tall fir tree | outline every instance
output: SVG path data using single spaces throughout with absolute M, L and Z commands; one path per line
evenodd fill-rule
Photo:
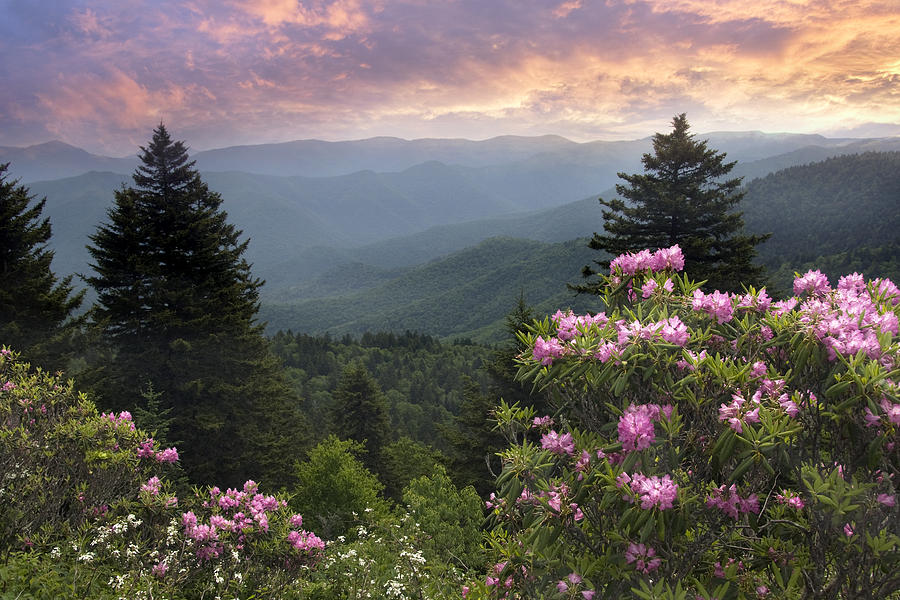
M 0 342 L 21 353 L 24 359 L 47 370 L 63 369 L 72 355 L 83 318 L 73 316 L 82 303 L 84 292 L 74 293 L 71 276 L 58 281 L 51 269 L 53 253 L 47 246 L 52 233 L 49 219 L 41 217 L 47 198 L 36 201 L 27 188 L 8 178 L 9 163 L 0 164 L 0 279 L 4 283 L 0 288 Z
M 243 256 L 249 242 L 227 219 L 220 196 L 206 187 L 181 141 L 173 141 L 161 123 L 147 147 L 141 147 L 141 164 L 133 174 L 134 186 L 118 190 L 106 224 L 99 226 L 88 247 L 96 275 L 86 278 L 99 296 L 91 314 L 107 343 L 108 353 L 93 373 L 93 385 L 108 408 L 123 409 L 140 404 L 141 390 L 151 384 L 159 395 L 161 406 L 171 417 L 170 440 L 180 441 L 184 466 L 192 481 L 235 485 L 248 478 L 266 477 L 276 485 L 291 477 L 293 460 L 299 456 L 305 430 L 296 399 L 256 320 L 261 281 L 252 277 L 250 266 Z
M 355 441 L 361 444 L 366 452 L 359 458 L 367 469 L 384 480 L 385 474 L 384 448 L 392 441 L 393 436 L 390 426 L 389 409 L 387 401 L 380 388 L 366 368 L 358 362 L 354 362 L 345 368 L 337 387 L 333 393 L 334 405 L 332 420 L 334 433 L 342 439 Z
M 758 286 L 764 284 L 763 268 L 752 263 L 756 246 L 770 236 L 743 234 L 742 213 L 734 211 L 744 194 L 741 188 L 741 178 L 726 178 L 737 162 L 725 162 L 725 154 L 709 148 L 706 141 L 699 141 L 691 134 L 685 113 L 673 118 L 673 131 L 668 134 L 656 133 L 653 138 L 653 154 L 643 154 L 642 161 L 645 171 L 641 174 L 618 174 L 627 184 L 617 184 L 616 191 L 622 197 L 609 200 L 599 199 L 609 210 L 603 210 L 605 235 L 594 234 L 588 246 L 614 257 L 623 253 L 680 245 L 685 259 L 685 270 L 699 280 L 707 280 L 705 288 L 738 291 L 742 284 Z M 570 287 L 580 292 L 598 293 L 600 284 L 596 281 Z M 598 274 L 594 267 L 586 266 L 582 271 L 585 278 Z M 609 258 L 595 261 L 606 273 L 609 267 Z

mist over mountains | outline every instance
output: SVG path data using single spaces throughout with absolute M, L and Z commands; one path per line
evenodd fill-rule
M 267 313 L 281 324 L 284 315 L 301 313 L 284 307 L 303 302 L 309 315 L 295 318 L 296 324 L 326 323 L 327 319 L 307 317 L 315 313 L 309 301 L 375 290 L 421 266 L 465 250 L 497 236 L 555 245 L 602 230 L 602 212 L 596 198 L 613 196 L 618 172 L 641 172 L 640 156 L 651 149 L 650 138 L 629 141 L 576 143 L 558 136 L 526 137 L 505 136 L 482 141 L 381 138 L 342 142 L 310 140 L 209 150 L 192 154 L 210 188 L 220 193 L 231 221 L 251 239 L 247 254 L 256 275 L 265 279 L 263 302 L 281 307 Z M 48 198 L 45 213 L 53 225 L 54 270 L 60 275 L 89 272 L 88 237 L 105 218 L 117 188 L 128 184 L 138 159 L 100 157 L 57 141 L 25 148 L 0 147 L 0 162 L 11 162 L 10 173 L 27 185 L 35 196 Z M 750 181 L 782 169 L 860 152 L 900 150 L 900 138 L 864 139 L 833 139 L 815 135 L 720 132 L 696 136 L 738 163 L 733 173 Z M 766 226 L 765 211 L 753 205 L 762 201 L 751 197 L 744 207 L 754 228 Z M 338 331 L 355 331 L 373 324 L 349 317 L 334 324 Z M 510 252 L 525 248 L 509 243 L 479 248 L 480 254 Z M 533 256 L 547 247 L 526 246 Z M 578 279 L 577 268 L 565 280 Z M 474 280 L 485 272 L 471 273 Z

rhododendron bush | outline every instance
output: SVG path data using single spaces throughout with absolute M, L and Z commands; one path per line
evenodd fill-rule
M 261 492 L 256 482 L 249 481 L 240 489 L 199 488 L 177 497 L 166 477 L 179 458 L 176 448 L 163 448 L 134 425 L 128 412 L 100 414 L 87 398 L 53 375 L 27 368 L 10 349 L 0 349 L 0 595 L 12 597 L 89 597 L 168 598 L 273 596 L 288 597 L 299 589 L 297 580 L 321 559 L 325 543 L 303 527 L 302 517 L 288 509 L 286 501 Z
M 522 332 L 519 377 L 551 392 L 558 410 L 552 415 L 537 415 L 527 407 L 500 405 L 497 422 L 510 441 L 497 491 L 488 502 L 495 524 L 489 540 L 499 559 L 483 580 L 471 583 L 463 590 L 468 598 L 718 598 L 900 598 L 900 517 L 897 502 L 900 456 L 900 401 L 898 395 L 898 324 L 900 292 L 892 282 L 849 275 L 832 284 L 815 270 L 796 279 L 792 298 L 777 303 L 763 290 L 750 289 L 741 294 L 706 293 L 679 272 L 684 264 L 678 246 L 617 257 L 612 263 L 601 314 L 577 315 L 561 311 Z

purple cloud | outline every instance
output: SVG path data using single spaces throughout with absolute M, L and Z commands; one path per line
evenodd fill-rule
M 559 133 L 581 139 L 593 137 L 641 137 L 666 126 L 672 114 L 688 110 L 696 129 L 724 124 L 766 130 L 826 131 L 840 121 L 851 127 L 867 122 L 900 123 L 897 90 L 900 13 L 888 0 L 873 0 L 838 9 L 823 0 L 812 0 L 805 6 L 764 0 L 750 7 L 740 0 L 631 0 L 611 2 L 521 0 L 428 2 L 424 0 L 46 0 L 39 3 L 11 0 L 0 25 L 0 73 L 6 86 L 0 92 L 0 144 L 23 145 L 56 138 L 100 152 L 128 155 L 162 119 L 196 148 L 312 137 L 339 139 L 389 134 L 410 137 L 449 135 L 482 138 L 505 133 Z

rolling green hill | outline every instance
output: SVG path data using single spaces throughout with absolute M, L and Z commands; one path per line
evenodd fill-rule
M 477 341 L 493 342 L 504 338 L 503 319 L 514 307 L 520 295 L 541 313 L 571 306 L 575 310 L 598 310 L 596 298 L 575 295 L 566 289 L 566 283 L 578 281 L 581 267 L 595 257 L 595 252 L 587 248 L 584 238 L 556 244 L 509 238 L 492 238 L 470 248 L 406 271 L 400 276 L 363 291 L 290 303 L 263 303 L 261 318 L 267 321 L 269 330 L 290 329 L 307 333 L 358 334 L 368 331 L 409 329 L 445 338 L 470 337 Z M 353 272 L 344 272 L 343 277 L 354 277 Z
M 868 277 L 885 276 L 897 279 L 900 260 L 896 253 L 900 237 L 900 152 L 868 152 L 860 154 L 834 157 L 821 162 L 785 169 L 750 182 L 742 205 L 747 229 L 754 232 L 772 232 L 772 238 L 760 247 L 759 258 L 771 271 L 780 287 L 789 289 L 792 272 L 820 265 L 833 277 L 862 269 Z

